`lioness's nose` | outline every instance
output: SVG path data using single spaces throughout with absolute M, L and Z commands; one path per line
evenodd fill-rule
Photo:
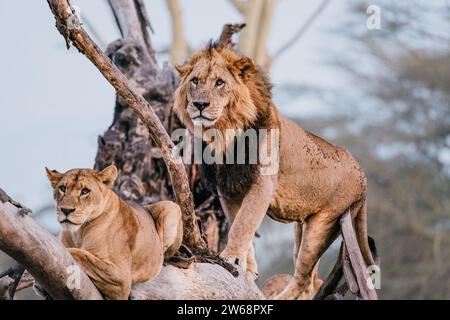
M 194 103 L 193 101 L 193 105 L 200 111 L 204 110 L 206 108 L 210 105 L 210 102 L 199 101 L 195 101 Z
M 62 213 L 63 213 L 67 216 L 71 213 L 75 211 L 75 208 L 61 208 Z

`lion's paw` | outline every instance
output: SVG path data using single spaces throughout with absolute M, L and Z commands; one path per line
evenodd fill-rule
M 239 266 L 243 270 L 247 270 L 247 266 L 246 255 L 244 255 L 229 253 L 226 248 L 225 249 L 220 255 L 225 261 L 233 265 Z
M 259 278 L 259 273 L 255 270 L 253 270 L 247 269 L 246 273 L 249 278 L 254 281 Z

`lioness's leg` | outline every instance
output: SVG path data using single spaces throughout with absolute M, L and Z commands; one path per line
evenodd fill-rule
M 164 254 L 164 258 L 167 259 L 173 256 L 178 250 L 181 244 L 183 235 L 183 228 L 181 208 L 175 203 L 171 201 L 161 201 L 145 207 L 151 214 L 155 221 L 157 232 L 163 244 Z
M 321 256 L 329 246 L 336 238 L 339 232 L 339 225 L 336 220 L 329 220 L 329 216 L 333 216 L 332 214 L 328 215 L 324 213 L 318 213 L 311 217 L 307 220 L 298 256 L 296 263 L 294 276 L 291 280 L 286 288 L 274 299 L 291 300 L 299 298 L 304 291 L 310 286 L 313 279 L 313 273 L 318 261 Z
M 273 176 L 267 176 L 261 175 L 258 180 L 250 189 L 244 198 L 233 223 L 229 231 L 227 245 L 221 255 L 230 262 L 241 265 L 245 271 L 247 267 L 247 258 L 250 244 L 266 213 L 270 204 L 275 189 L 276 183 Z
M 231 227 L 240 208 L 242 202 L 235 201 L 227 199 L 220 195 L 219 199 L 230 226 Z M 257 264 L 254 252 L 253 241 L 250 241 L 246 260 L 247 266 L 246 270 L 249 275 L 255 280 L 259 275 L 257 268 Z
M 132 282 L 131 273 L 131 265 L 125 262 L 119 265 L 111 262 L 102 260 L 89 252 L 88 251 L 76 248 L 68 248 L 69 251 L 73 257 L 80 265 L 93 282 L 96 287 L 102 292 L 102 294 L 113 300 L 127 300 L 130 294 Z

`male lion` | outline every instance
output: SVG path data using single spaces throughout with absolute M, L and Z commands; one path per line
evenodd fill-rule
M 367 183 L 365 174 L 355 159 L 344 149 L 328 142 L 304 130 L 288 119 L 280 115 L 272 101 L 271 85 L 267 76 L 250 58 L 239 55 L 228 47 L 212 44 L 191 57 L 184 65 L 177 67 L 181 80 L 175 95 L 174 107 L 180 119 L 190 131 L 196 133 L 197 126 L 222 132 L 222 136 L 227 137 L 227 129 L 279 129 L 279 149 L 274 151 L 279 151 L 279 170 L 274 174 L 262 174 L 262 165 L 240 164 L 226 164 L 202 165 L 207 178 L 218 192 L 223 209 L 231 224 L 227 245 L 221 255 L 229 261 L 240 265 L 252 275 L 257 276 L 252 239 L 266 213 L 275 220 L 285 223 L 295 222 L 295 246 L 294 251 L 295 273 L 285 289 L 275 299 L 296 299 L 313 295 L 322 282 L 316 277 L 319 258 L 336 238 L 340 232 L 339 219 L 347 209 L 351 208 L 358 240 L 365 261 L 369 266 L 374 263 L 368 246 L 366 207 Z M 229 148 L 227 139 L 223 151 Z M 266 140 L 264 144 L 263 148 L 270 145 Z
M 135 204 L 125 202 L 111 189 L 117 175 L 117 170 L 115 166 L 111 166 L 99 172 L 89 169 L 73 169 L 63 174 L 56 171 L 46 169 L 48 177 L 54 190 L 54 196 L 57 212 L 57 218 L 62 227 L 60 235 L 60 240 L 102 293 L 109 299 L 128 299 L 132 284 L 149 280 L 155 277 L 161 270 L 164 258 L 168 258 L 177 252 L 182 240 L 182 229 L 181 211 L 178 205 L 169 201 L 162 201 L 142 208 Z

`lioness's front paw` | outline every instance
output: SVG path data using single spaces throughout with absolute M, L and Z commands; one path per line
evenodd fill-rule
M 247 270 L 247 266 L 246 255 L 244 254 L 237 254 L 229 252 L 226 248 L 220 255 L 224 260 L 231 264 L 236 265 L 243 269 L 243 270 Z

